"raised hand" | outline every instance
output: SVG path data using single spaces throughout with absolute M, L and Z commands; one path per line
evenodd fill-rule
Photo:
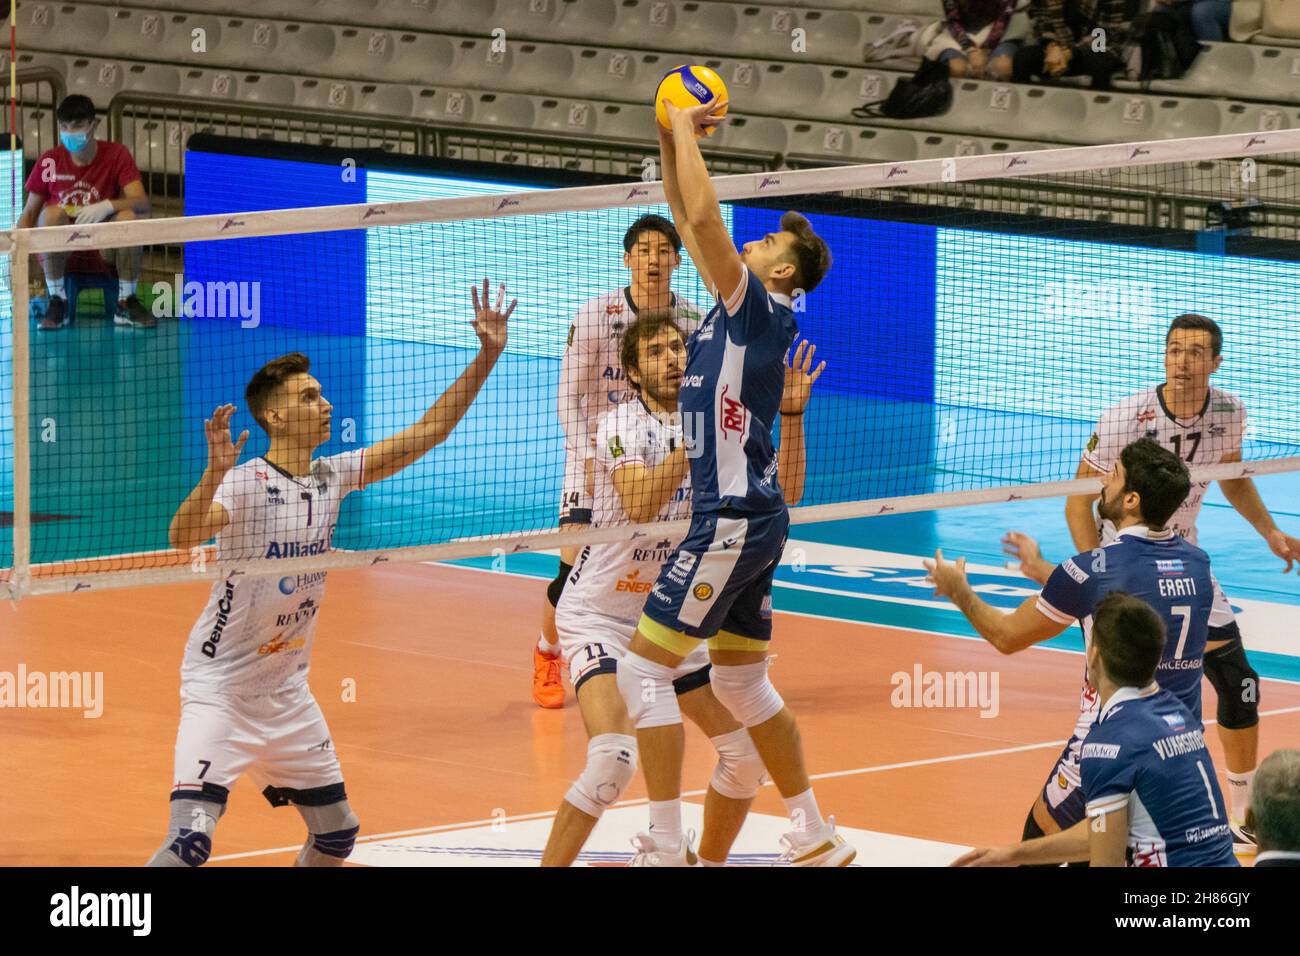
M 504 350 L 507 339 L 507 323 L 517 304 L 517 299 L 512 299 L 504 314 L 501 310 L 504 301 L 506 288 L 504 283 L 499 284 L 495 305 L 489 305 L 489 280 L 484 277 L 481 298 L 477 287 L 471 287 L 475 317 L 473 327 L 484 351 L 499 354 Z
M 707 129 L 719 126 L 726 120 L 726 116 L 718 116 L 712 115 L 721 108 L 727 106 L 727 102 L 716 95 L 706 103 L 683 109 L 667 99 L 662 100 L 672 133 L 679 133 L 679 126 L 688 126 L 696 138 L 705 136 Z
M 204 425 L 208 451 L 208 469 L 212 474 L 222 476 L 237 464 L 239 456 L 249 435 L 248 429 L 240 434 L 238 441 L 232 443 L 229 422 L 236 408 L 232 403 L 217 407 L 211 419 L 206 419 Z
M 824 360 L 812 371 L 812 363 L 816 346 L 804 338 L 794 351 L 793 362 L 788 351 L 784 359 L 785 371 L 784 387 L 779 411 L 786 415 L 797 415 L 803 412 L 810 398 L 812 387 L 827 365 Z

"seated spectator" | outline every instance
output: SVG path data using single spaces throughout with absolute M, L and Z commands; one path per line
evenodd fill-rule
M 1191 28 L 1196 40 L 1204 42 L 1222 42 L 1228 39 L 1232 10 L 1232 0 L 1153 0 L 1153 10 L 1162 8 L 1173 9 L 1189 17 Z
M 1255 774 L 1246 826 L 1254 831 L 1259 851 L 1255 861 L 1255 867 L 1278 866 L 1300 866 L 1300 749 L 1277 750 L 1260 763 Z
M 16 227 L 69 225 L 148 218 L 151 208 L 138 169 L 129 151 L 122 145 L 93 138 L 99 121 L 90 98 L 75 94 L 66 97 L 56 109 L 60 144 L 42 153 L 26 182 L 27 201 Z M 115 324 L 126 326 L 153 327 L 157 322 L 135 295 L 140 274 L 141 250 L 135 247 L 106 251 L 116 259 L 119 288 Z M 49 253 L 41 257 L 50 303 L 38 329 L 45 331 L 61 328 L 68 317 L 63 285 L 70 255 Z M 102 254 L 96 253 L 72 253 L 72 271 L 107 271 Z
M 939 33 L 924 51 L 924 59 L 946 63 L 951 76 L 1007 80 L 1012 76 L 1013 57 L 1020 40 L 1004 38 L 1016 7 L 1016 0 L 943 0 L 947 29 Z
M 1094 89 L 1109 89 L 1112 75 L 1124 67 L 1120 54 L 1124 35 L 1125 0 L 1031 0 L 1032 39 L 1019 49 L 1014 56 L 1013 73 L 1016 82 L 1031 82 L 1036 79 L 1053 80 L 1065 76 L 1088 76 Z

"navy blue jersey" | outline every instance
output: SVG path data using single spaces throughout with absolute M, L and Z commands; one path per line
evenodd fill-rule
M 1128 842 L 1133 866 L 1237 866 L 1227 813 L 1200 722 L 1174 695 L 1154 684 L 1145 689 L 1122 687 L 1106 704 L 1082 746 L 1080 766 L 1088 816 L 1093 817 L 1128 807 Z
M 785 375 L 784 357 L 798 332 L 790 306 L 770 294 L 756 275 L 746 268 L 744 278 L 725 302 L 720 299 L 688 341 L 688 358 L 679 397 L 683 422 L 695 444 L 689 459 L 694 513 L 701 514 L 727 509 L 752 513 L 772 512 L 784 507 L 771 431 L 778 416 Z
M 1039 596 L 1037 606 L 1043 614 L 1061 623 L 1081 622 L 1086 642 L 1090 642 L 1093 610 L 1109 592 L 1124 591 L 1149 603 L 1165 622 L 1166 642 L 1156 676 L 1159 686 L 1175 695 L 1200 723 L 1203 661 L 1214 591 L 1208 555 L 1171 531 L 1155 533 L 1140 525 L 1124 529 L 1113 542 L 1094 551 L 1079 554 L 1056 567 Z

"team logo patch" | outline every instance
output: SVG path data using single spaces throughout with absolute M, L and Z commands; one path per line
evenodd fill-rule
M 1156 560 L 1156 568 L 1158 572 L 1163 575 L 1180 575 L 1185 573 L 1182 559 Z
M 1164 720 L 1170 727 L 1173 731 L 1181 731 L 1185 729 L 1185 720 L 1179 713 L 1168 713 L 1161 715 Z
M 576 324 L 571 324 L 568 333 L 566 346 L 572 346 L 575 337 L 576 329 Z
M 710 584 L 702 582 L 695 585 L 692 592 L 696 600 L 702 601 L 706 601 L 712 597 L 714 590 Z
M 608 443 L 608 450 L 611 457 L 614 458 L 622 457 L 625 453 L 624 449 L 622 445 L 620 436 L 616 435 L 611 437 Z
M 1099 437 L 1097 433 L 1093 433 L 1087 444 L 1086 449 L 1089 452 L 1094 452 L 1099 445 Z

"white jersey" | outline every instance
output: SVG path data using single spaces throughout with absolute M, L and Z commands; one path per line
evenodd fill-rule
M 1246 408 L 1239 398 L 1216 388 L 1210 388 L 1205 405 L 1198 414 L 1186 419 L 1175 419 L 1164 404 L 1163 385 L 1127 397 L 1104 412 L 1084 452 L 1083 461 L 1098 471 L 1109 474 L 1125 446 L 1136 440 L 1150 438 L 1174 453 L 1190 467 L 1220 463 L 1228 456 L 1240 453 L 1246 424 Z M 1168 527 L 1194 545 L 1197 541 L 1196 522 L 1209 482 L 1193 482 L 1189 495 L 1169 521 Z M 1108 544 L 1116 535 L 1111 521 L 1102 521 L 1101 544 Z
M 216 583 L 205 608 L 191 631 L 182 666 L 182 689 L 245 695 L 267 694 L 306 683 L 316 618 L 324 592 L 325 571 L 279 576 L 238 573 Z M 310 476 L 292 477 L 259 457 L 230 469 L 213 497 L 228 513 L 231 521 L 215 540 L 219 560 L 296 558 L 329 552 L 343 497 L 363 486 L 364 449 L 313 460 Z
M 566 447 L 569 455 L 580 449 L 584 458 L 592 453 L 591 440 L 601 417 L 623 403 L 634 399 L 637 395 L 626 383 L 620 357 L 622 334 L 639 312 L 633 303 L 629 287 L 623 287 L 588 301 L 580 307 L 571 325 L 562 363 L 558 411 L 566 437 Z M 670 308 L 684 335 L 688 336 L 700 323 L 702 315 L 687 299 L 673 294 L 670 300 Z
M 678 544 L 678 537 L 652 537 L 584 546 L 562 594 L 557 614 L 598 614 L 634 626 L 661 567 Z M 604 527 L 631 523 L 612 480 L 619 469 L 635 463 L 650 468 L 658 466 L 684 439 L 678 422 L 659 420 L 638 397 L 620 405 L 601 419 L 597 433 L 595 493 L 593 505 L 593 525 Z M 688 473 L 657 515 L 658 522 L 689 518 L 691 511 L 691 490 Z

